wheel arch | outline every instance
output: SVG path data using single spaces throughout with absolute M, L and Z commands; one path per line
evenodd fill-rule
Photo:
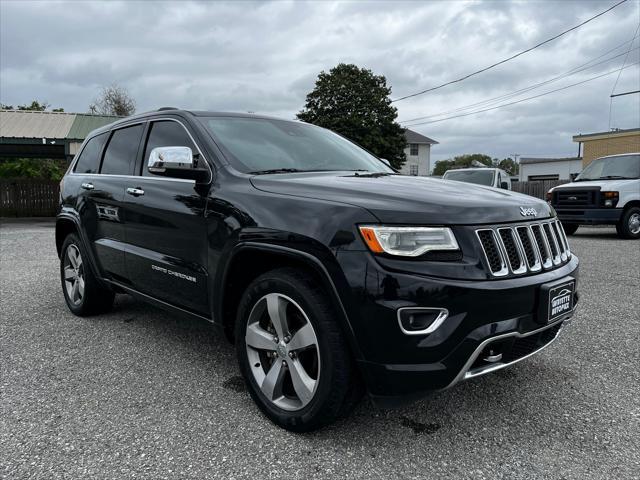
M 93 255 L 93 250 L 90 248 L 81 228 L 79 219 L 74 215 L 67 213 L 59 214 L 56 220 L 55 235 L 56 249 L 59 259 L 62 253 L 62 247 L 67 236 L 72 233 L 76 234 L 83 246 L 88 258 L 86 259 L 89 267 L 100 282 L 104 283 L 101 276 L 95 259 Z
M 63 244 L 66 238 L 69 234 L 74 233 L 79 234 L 79 228 L 77 222 L 73 217 L 69 216 L 59 216 L 56 221 L 55 232 L 55 237 L 56 249 L 59 259 L 60 257 Z
M 336 314 L 343 332 L 345 333 L 355 359 L 362 358 L 349 321 L 347 311 L 334 281 L 328 269 L 322 261 L 310 253 L 281 245 L 265 244 L 257 242 L 248 242 L 235 246 L 219 278 L 217 287 L 213 290 L 220 293 L 214 309 L 214 317 L 223 328 L 228 339 L 233 342 L 233 333 L 237 308 L 242 294 L 250 283 L 260 275 L 275 268 L 288 267 L 296 268 L 306 271 L 319 281 L 336 306 Z
M 635 199 L 630 201 L 629 201 L 624 205 L 623 210 L 623 214 L 626 213 L 627 210 L 634 207 L 639 208 L 640 208 L 640 199 Z

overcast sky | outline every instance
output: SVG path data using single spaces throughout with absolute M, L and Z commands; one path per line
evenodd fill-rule
M 306 93 L 312 89 L 317 74 L 341 62 L 354 63 L 386 76 L 395 98 L 450 80 L 495 62 L 546 39 L 613 5 L 618 0 L 594 1 L 481 2 L 477 1 L 421 2 L 229 2 L 74 2 L 62 3 L 0 0 L 0 102 L 15 105 L 39 99 L 72 112 L 85 112 L 101 86 L 115 82 L 129 89 L 140 112 L 164 106 L 229 111 L 253 111 L 291 119 L 303 106 Z M 526 156 L 564 156 L 578 153 L 571 135 L 608 130 L 610 95 L 618 72 L 596 80 L 530 101 L 488 112 L 411 128 L 441 142 L 432 149 L 435 160 L 465 153 L 484 153 L 501 158 L 517 153 Z M 630 0 L 605 15 L 551 43 L 474 78 L 397 104 L 399 121 L 449 111 L 539 83 L 593 60 L 605 63 L 507 100 L 512 101 L 575 83 L 620 68 L 640 20 L 640 1 Z M 640 127 L 640 95 L 614 98 L 611 126 L 621 128 Z M 636 65 L 623 70 L 615 92 L 637 90 L 640 85 L 640 68 Z M 625 64 L 640 63 L 637 37 Z

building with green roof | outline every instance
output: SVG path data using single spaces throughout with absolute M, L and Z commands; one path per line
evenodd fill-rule
M 88 134 L 95 129 L 116 121 L 119 117 L 115 116 L 72 113 L 13 110 L 0 110 L 0 159 L 11 158 L 42 158 L 71 160 Z

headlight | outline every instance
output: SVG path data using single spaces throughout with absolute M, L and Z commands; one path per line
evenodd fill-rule
M 369 249 L 375 253 L 386 253 L 391 255 L 416 257 L 433 250 L 459 250 L 459 246 L 451 229 L 444 227 L 403 227 L 364 225 L 359 227 L 361 233 Z
M 601 194 L 601 198 L 603 198 L 605 202 L 603 202 L 605 207 L 614 207 L 617 205 L 619 198 L 619 192 L 615 191 L 602 191 Z

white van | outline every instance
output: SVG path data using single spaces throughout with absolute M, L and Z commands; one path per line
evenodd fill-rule
M 573 234 L 581 224 L 606 224 L 615 225 L 618 235 L 623 238 L 632 239 L 640 239 L 640 152 L 602 157 L 591 162 L 572 183 L 554 187 L 547 193 L 547 199 L 556 211 L 567 235 Z
M 467 168 L 463 169 L 456 169 L 446 171 L 442 178 L 446 180 L 452 180 L 482 185 L 509 190 L 511 190 L 511 178 L 507 172 L 498 168 Z

